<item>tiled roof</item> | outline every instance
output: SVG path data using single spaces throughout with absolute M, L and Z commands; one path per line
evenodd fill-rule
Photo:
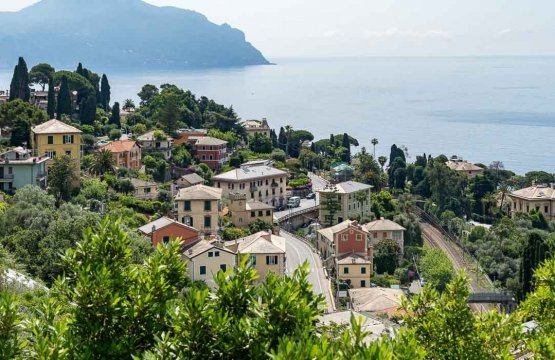
M 318 230 L 318 234 L 319 233 L 326 238 L 331 241 L 333 241 L 333 235 L 348 228 L 352 224 L 357 224 L 357 222 L 355 221 L 350 220 L 346 220 L 334 226 Z
M 405 228 L 398 224 L 390 220 L 385 219 L 381 219 L 365 224 L 364 227 L 367 231 L 402 231 L 406 230 Z
M 204 183 L 204 179 L 199 175 L 195 173 L 190 174 L 184 175 L 179 179 L 182 180 L 186 181 L 190 184 L 193 185 L 200 184 Z
M 195 136 L 193 136 L 189 137 L 190 140 L 194 140 L 196 146 L 217 146 L 226 145 L 227 143 L 226 141 L 215 138 L 208 136 L 203 136 L 199 137 Z
M 240 123 L 240 125 L 248 129 L 270 129 L 270 126 L 269 128 L 268 124 L 261 120 L 245 120 Z
M 75 134 L 82 132 L 78 129 L 61 121 L 53 119 L 46 122 L 33 127 L 32 129 L 33 133 L 38 134 Z
M 348 291 L 351 298 L 354 310 L 361 312 L 379 313 L 384 311 L 389 312 L 390 309 L 397 309 L 401 307 L 401 300 L 404 295 L 403 291 L 399 289 L 381 288 L 361 288 L 357 289 L 352 289 Z
M 199 184 L 188 188 L 180 189 L 178 193 L 175 198 L 177 200 L 220 200 L 222 196 L 223 190 L 218 188 L 210 187 L 205 185 Z
M 243 166 L 241 167 L 216 176 L 211 179 L 214 181 L 244 181 L 254 179 L 269 177 L 286 176 L 287 172 L 269 166 L 263 165 L 258 165 L 256 166 Z
M 337 263 L 340 265 L 356 264 L 360 265 L 371 264 L 371 261 L 362 256 L 361 256 L 357 254 L 344 254 L 337 259 Z
M 536 185 L 538 186 L 533 186 L 518 190 L 511 193 L 510 196 L 516 197 L 529 200 L 555 200 L 555 189 L 545 185 Z
M 326 192 L 330 193 L 333 192 L 339 194 L 348 194 L 370 189 L 373 186 L 365 184 L 352 181 L 349 181 L 341 183 L 324 188 L 323 190 L 319 190 L 319 192 Z
M 113 153 L 130 152 L 136 144 L 138 146 L 137 142 L 132 140 L 121 140 L 119 141 L 115 141 L 111 143 L 100 148 L 100 150 L 107 150 Z
M 156 186 L 159 184 L 153 181 L 146 181 L 135 178 L 130 178 L 132 179 L 129 179 L 135 188 L 140 187 L 149 187 Z
M 137 138 L 138 141 L 153 141 L 155 140 L 154 137 L 155 130 L 152 130 L 138 137 Z M 161 141 L 167 141 L 168 139 L 167 135 L 166 138 L 163 140 Z
M 158 230 L 170 225 L 175 224 L 195 231 L 198 232 L 198 230 L 174 220 L 167 217 L 163 217 L 158 219 L 139 228 L 139 231 L 147 235 L 151 235 L 154 227 L 154 231 Z
M 210 242 L 206 240 L 201 240 L 190 246 L 184 249 L 183 254 L 186 258 L 191 259 L 196 257 L 206 252 L 207 251 L 215 248 L 219 251 L 222 251 L 234 254 L 233 252 L 227 249 L 216 246 L 214 242 Z
M 446 163 L 446 164 L 449 168 L 455 171 L 481 171 L 484 169 L 480 167 L 463 160 L 451 160 Z
M 226 247 L 239 253 L 244 254 L 284 254 L 286 250 L 286 240 L 283 238 L 272 234 L 268 232 L 261 232 L 236 240 L 226 242 Z
M 268 210 L 273 209 L 275 208 L 271 205 L 269 205 L 259 201 L 249 201 L 247 202 L 246 203 L 246 210 L 250 211 L 253 210 Z

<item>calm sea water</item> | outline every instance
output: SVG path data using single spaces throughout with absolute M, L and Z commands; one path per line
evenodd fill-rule
M 172 83 L 225 104 L 233 106 L 242 118 L 267 118 L 271 126 L 277 128 L 289 124 L 298 129 L 309 129 L 318 138 L 328 138 L 330 133 L 349 133 L 358 139 L 361 144 L 371 150 L 370 139 L 378 138 L 377 154 L 388 156 L 391 143 L 406 145 L 411 158 L 420 153 L 458 155 L 472 162 L 490 163 L 497 160 L 502 161 L 507 169 L 522 173 L 532 170 L 555 172 L 555 161 L 552 156 L 555 145 L 555 57 L 516 57 L 464 58 L 376 58 L 336 59 L 273 59 L 279 65 L 220 70 L 178 72 L 108 73 L 112 87 L 112 100 L 137 99 L 136 94 L 144 83 L 156 84 Z M 0 87 L 7 87 L 11 74 L 1 73 Z

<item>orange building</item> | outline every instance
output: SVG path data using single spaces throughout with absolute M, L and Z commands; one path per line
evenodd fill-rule
M 165 244 L 174 239 L 180 238 L 182 247 L 188 246 L 198 241 L 199 239 L 199 231 L 191 227 L 166 217 L 163 217 L 139 228 L 139 231 L 144 235 L 150 237 L 152 245 L 156 247 L 159 244 Z
M 141 162 L 142 154 L 140 145 L 136 141 L 130 140 L 121 140 L 119 141 L 115 141 L 111 143 L 100 148 L 99 151 L 107 150 L 111 152 L 113 155 L 115 165 L 119 168 L 127 168 L 133 170 L 139 170 L 142 166 Z

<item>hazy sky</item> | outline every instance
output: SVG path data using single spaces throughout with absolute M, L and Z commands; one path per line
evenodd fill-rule
M 170 5 L 195 10 L 205 15 L 212 21 L 220 24 L 225 22 L 244 31 L 248 39 L 268 57 L 299 56 L 423 55 L 508 55 L 555 54 L 555 23 L 552 18 L 555 13 L 555 1 L 550 0 L 310 0 L 147 0 L 154 5 Z M 0 0 L 0 10 L 17 10 L 37 0 Z

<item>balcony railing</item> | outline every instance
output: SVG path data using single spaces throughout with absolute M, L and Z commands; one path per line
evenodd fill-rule
M 0 180 L 13 180 L 14 178 L 14 174 L 0 174 Z

